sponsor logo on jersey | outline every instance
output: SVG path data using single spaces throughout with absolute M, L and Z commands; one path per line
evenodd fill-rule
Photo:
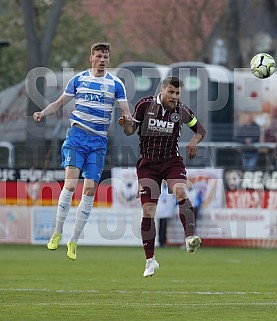
M 177 113 L 172 113 L 170 117 L 170 119 L 174 122 L 178 122 L 180 119 L 180 115 Z
M 174 126 L 174 122 L 170 122 L 158 119 L 156 119 L 150 118 L 148 124 L 148 129 L 155 131 L 163 132 L 168 133 L 173 133 Z
M 99 95 L 91 93 L 87 93 L 84 95 L 84 99 L 90 101 L 94 101 L 101 102 L 103 100 L 104 96 L 105 95 Z

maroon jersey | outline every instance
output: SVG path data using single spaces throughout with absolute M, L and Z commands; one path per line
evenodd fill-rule
M 197 120 L 192 110 L 182 103 L 178 102 L 174 110 L 170 111 L 166 109 L 161 105 L 159 97 L 148 96 L 139 100 L 135 107 L 135 110 L 133 116 L 134 120 L 139 128 L 138 133 L 140 140 L 140 151 L 142 158 L 153 159 L 167 159 L 179 156 L 179 150 L 178 143 L 181 132 L 182 125 L 185 124 L 195 132 L 199 132 L 203 137 L 205 132 L 202 125 Z

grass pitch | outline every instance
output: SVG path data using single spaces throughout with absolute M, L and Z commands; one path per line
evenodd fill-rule
M 156 257 L 161 267 L 152 278 L 142 278 L 145 263 L 143 249 L 135 247 L 87 247 L 79 246 L 77 261 L 71 261 L 66 256 L 66 250 L 63 246 L 52 252 L 44 246 L 0 245 L 0 310 L 0 321 L 22 320 L 47 321 L 60 320 L 75 321 L 110 321 L 117 320 L 144 321 L 151 320 L 155 321 L 182 320 L 212 321 L 277 320 L 277 249 L 268 250 L 262 249 L 237 249 L 201 248 L 193 256 L 178 248 L 165 248 L 156 250 Z

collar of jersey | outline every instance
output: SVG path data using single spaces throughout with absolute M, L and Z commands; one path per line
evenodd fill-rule
M 161 105 L 162 107 L 162 115 L 164 116 L 167 110 L 168 112 L 168 109 L 167 109 L 162 105 L 160 97 L 161 94 L 160 93 L 157 97 L 157 104 Z
M 105 78 L 107 74 L 107 70 L 105 70 L 105 72 L 104 76 L 96 76 L 92 73 L 92 69 L 89 69 L 89 72 L 90 76 L 94 77 L 95 78 L 99 78 L 97 79 L 101 78 Z

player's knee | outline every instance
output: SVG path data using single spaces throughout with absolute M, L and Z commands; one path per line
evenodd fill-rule
M 147 204 L 143 204 L 143 217 L 148 218 L 154 218 L 155 216 L 156 208 L 156 204 L 154 203 L 145 203 Z
M 70 192 L 75 192 L 76 188 L 76 185 L 74 184 L 70 184 L 63 186 Z
M 187 198 L 186 191 L 186 184 L 182 183 L 175 183 L 172 188 L 173 193 L 174 193 L 176 198 L 177 198 L 178 201 L 180 201 Z
M 85 187 L 83 193 L 84 195 L 89 196 L 94 196 L 95 194 L 95 187 Z
M 176 190 L 176 194 L 175 195 L 178 202 L 182 201 L 183 200 L 187 199 L 187 196 L 185 191 L 183 190 Z

